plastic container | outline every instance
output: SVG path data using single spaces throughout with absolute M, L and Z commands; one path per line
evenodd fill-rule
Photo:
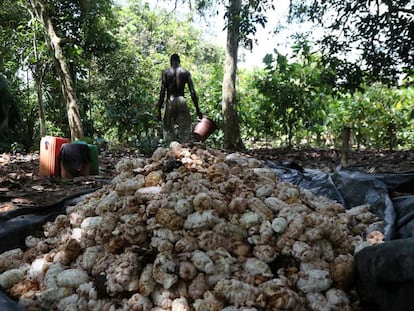
M 193 134 L 197 140 L 204 141 L 218 128 L 217 124 L 212 120 L 206 117 L 203 117 L 196 125 L 193 130 Z
M 90 172 L 89 170 L 90 175 L 99 175 L 99 165 L 98 152 L 98 148 L 97 146 L 92 144 L 88 144 L 89 150 L 90 148 L 91 155 Z
M 91 155 L 89 146 L 84 142 L 78 141 L 74 143 L 67 143 L 62 145 L 61 148 L 59 158 L 60 161 L 61 177 L 66 179 L 70 179 L 75 177 L 84 176 L 88 176 L 90 173 Z
M 60 176 L 60 167 L 59 154 L 61 147 L 64 143 L 69 143 L 69 139 L 60 137 L 46 136 L 41 138 L 40 145 L 39 176 Z

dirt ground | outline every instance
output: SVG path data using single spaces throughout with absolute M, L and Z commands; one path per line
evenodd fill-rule
M 39 176 L 39 153 L 23 154 L 12 154 L 6 153 L 0 154 L 0 213 L 20 207 L 45 206 L 51 205 L 63 199 L 97 189 L 110 182 L 115 175 L 115 166 L 119 159 L 138 155 L 125 152 L 111 152 L 103 150 L 99 152 L 99 175 L 80 177 L 69 180 L 62 180 L 58 177 L 49 177 Z M 333 172 L 341 162 L 341 155 L 338 150 L 328 149 L 302 149 L 298 150 L 276 149 L 260 149 L 246 151 L 247 155 L 266 161 L 267 160 L 277 162 L 286 166 L 316 169 L 325 172 Z M 348 168 L 368 173 L 396 173 L 414 171 L 414 151 L 353 151 L 348 154 Z
M 365 150 L 363 151 L 350 151 L 347 157 L 347 168 L 367 173 L 375 174 L 380 173 L 398 173 L 410 171 L 414 171 L 414 150 L 396 151 L 385 151 Z M 325 149 L 305 148 L 296 150 L 280 149 L 270 149 L 250 150 L 249 154 L 263 160 L 268 160 L 282 162 L 294 163 L 306 169 L 316 169 L 325 172 L 333 172 L 341 163 L 341 151 L 336 149 Z

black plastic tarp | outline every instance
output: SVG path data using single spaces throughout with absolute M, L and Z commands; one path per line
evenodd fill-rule
M 280 180 L 292 183 L 310 191 L 316 195 L 325 196 L 340 203 L 347 209 L 357 206 L 369 204 L 372 212 L 385 222 L 385 239 L 388 240 L 399 238 L 407 238 L 413 236 L 414 220 L 414 200 L 414 196 L 409 195 L 402 198 L 390 195 L 394 192 L 399 192 L 414 193 L 414 171 L 410 172 L 382 174 L 370 174 L 339 167 L 332 173 L 327 173 L 316 170 L 302 168 L 297 165 L 284 165 L 280 162 L 267 161 L 266 164 L 270 168 L 277 174 Z
M 316 195 L 325 196 L 340 203 L 344 205 L 346 204 L 342 195 L 334 181 L 331 174 L 316 170 L 310 169 L 303 169 L 299 167 L 293 166 L 297 168 L 292 168 L 289 166 L 284 166 L 279 163 L 269 161 L 265 164 L 270 168 L 276 173 L 281 181 L 289 182 L 293 184 L 298 185 L 303 188 L 309 190 Z
M 395 231 L 393 238 L 398 239 L 409 237 L 414 237 L 414 196 L 402 196 L 393 199 L 394 207 L 396 215 Z
M 24 311 L 27 309 L 17 303 L 9 297 L 5 291 L 5 290 L 0 287 L 0 310 L 5 311 Z
M 25 245 L 25 238 L 41 229 L 44 224 L 49 221 L 53 221 L 58 215 L 65 213 L 67 206 L 74 204 L 80 201 L 85 194 L 95 191 L 97 189 L 89 189 L 84 191 L 72 194 L 64 198 L 53 204 L 45 206 L 25 207 L 17 208 L 0 214 L 0 253 L 15 248 L 20 248 L 24 249 Z
M 385 231 L 384 233 L 386 240 L 392 239 L 394 234 L 394 228 L 396 220 L 394 206 L 389 194 L 390 190 L 384 182 L 380 180 L 374 175 L 338 168 L 332 175 L 333 180 L 344 200 L 344 206 L 348 209 L 360 205 L 369 204 L 371 212 L 375 213 L 380 219 L 384 220 L 385 224 Z M 414 173 L 413 175 L 413 182 L 414 180 Z
M 414 238 L 406 238 L 404 239 L 394 240 L 364 248 L 354 256 L 356 276 L 355 275 L 357 290 L 362 300 L 363 310 L 390 311 L 404 311 L 413 309 L 414 301 Z

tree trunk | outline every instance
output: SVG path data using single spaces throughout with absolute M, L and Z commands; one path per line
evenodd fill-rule
M 237 109 L 236 86 L 236 77 L 238 53 L 240 17 L 241 5 L 241 0 L 229 0 L 228 17 L 227 40 L 225 54 L 224 74 L 222 88 L 222 107 L 223 119 L 224 141 L 224 149 L 240 150 L 244 147 L 240 135 L 240 127 Z
M 46 122 L 45 113 L 45 109 L 43 99 L 43 93 L 42 86 L 45 70 L 45 66 L 43 62 L 39 58 L 37 47 L 37 43 L 36 30 L 33 33 L 33 47 L 34 55 L 36 60 L 36 64 L 33 70 L 33 74 L 36 86 L 37 93 L 38 109 L 39 117 L 40 137 L 43 137 L 47 135 Z M 30 14 L 33 21 L 35 18 L 35 13 L 30 10 L 30 7 L 26 7 Z M 27 84 L 29 89 L 29 81 Z
M 391 151 L 397 146 L 398 138 L 397 140 L 396 129 L 396 124 L 393 122 L 391 122 L 388 127 L 389 149 Z
M 0 73 L 0 143 L 6 141 L 6 140 L 9 128 L 8 126 L 9 122 L 9 112 L 11 107 L 12 101 L 8 84 L 8 82 L 5 76 Z
M 343 167 L 347 167 L 348 165 L 348 158 L 350 147 L 351 127 L 347 126 L 344 126 L 342 130 L 342 139 L 341 166 Z
M 45 29 L 49 45 L 53 53 L 56 70 L 57 70 L 61 84 L 63 95 L 65 99 L 69 125 L 71 133 L 71 140 L 79 140 L 83 139 L 83 127 L 79 111 L 79 107 L 73 80 L 60 44 L 61 39 L 57 35 L 55 31 L 51 20 L 44 5 L 41 0 L 30 0 L 31 5 L 36 15 L 40 20 Z
M 43 100 L 42 84 L 44 72 L 42 68 L 38 69 L 35 69 L 35 74 L 34 74 L 37 92 L 38 102 L 39 115 L 40 133 L 41 137 L 42 137 L 46 136 L 47 132 L 46 127 L 45 112 Z

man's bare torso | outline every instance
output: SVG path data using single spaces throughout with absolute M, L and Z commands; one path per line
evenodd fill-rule
M 184 92 L 185 86 L 189 81 L 189 72 L 181 67 L 172 67 L 167 69 L 163 73 L 163 82 L 164 86 L 167 90 L 167 97 L 173 96 L 176 97 L 180 96 L 184 96 Z

